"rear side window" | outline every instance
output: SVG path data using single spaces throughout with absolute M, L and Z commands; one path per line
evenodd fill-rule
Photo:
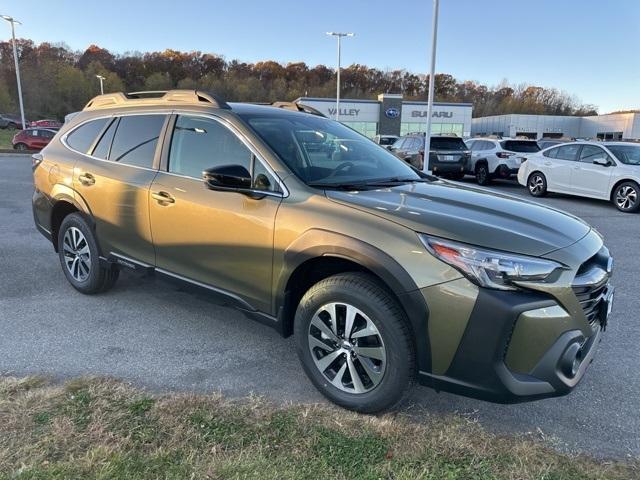
M 103 159 L 108 159 L 108 157 L 111 145 L 118 123 L 118 119 L 114 119 L 111 124 L 106 131 L 102 136 L 98 142 L 94 150 L 92 156 Z
M 576 159 L 577 153 L 580 147 L 579 143 L 561 146 L 556 149 L 556 154 L 554 158 L 565 160 L 575 161 Z
M 445 137 L 432 137 L 431 139 L 430 148 L 433 150 L 467 150 L 466 144 L 465 144 L 462 139 L 453 137 L 449 138 Z
M 392 146 L 392 148 L 397 149 L 401 148 L 404 143 L 405 143 L 406 139 L 407 138 L 398 138 L 400 139 L 396 140 Z
M 543 154 L 545 157 L 552 158 L 556 158 L 558 151 L 559 148 L 550 148 L 550 149 L 543 152 Z
M 113 141 L 109 158 L 110 160 L 130 165 L 143 167 L 152 168 L 157 144 L 162 127 L 165 120 L 165 115 L 134 115 L 132 116 L 125 116 L 120 119 Z
M 540 148 L 537 143 L 538 142 L 532 141 L 507 140 L 500 143 L 505 150 L 521 153 L 532 153 L 539 152 Z
M 69 146 L 75 150 L 86 154 L 98 135 L 106 125 L 109 119 L 104 118 L 87 122 L 74 130 L 68 135 L 66 141 Z

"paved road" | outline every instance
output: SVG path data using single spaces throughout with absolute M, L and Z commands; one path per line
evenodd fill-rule
M 0 157 L 0 374 L 50 374 L 62 378 L 87 374 L 109 375 L 159 390 L 221 391 L 230 396 L 262 394 L 279 401 L 323 401 L 299 368 L 292 339 L 281 339 L 273 330 L 249 320 L 236 311 L 214 305 L 167 286 L 125 274 L 111 292 L 100 296 L 81 296 L 66 283 L 53 249 L 33 226 L 30 209 L 31 183 L 29 157 Z M 414 392 L 409 412 L 417 414 L 456 412 L 477 419 L 491 431 L 532 433 L 554 439 L 557 447 L 609 457 L 640 457 L 640 323 L 638 289 L 640 270 L 640 215 L 623 215 L 606 203 L 555 196 L 541 201 L 569 211 L 587 220 L 603 233 L 618 265 L 614 281 L 618 293 L 611 323 L 595 361 L 581 385 L 570 396 L 520 405 L 503 406 L 468 399 L 419 387 Z M 525 195 L 515 184 L 501 183 L 493 188 Z

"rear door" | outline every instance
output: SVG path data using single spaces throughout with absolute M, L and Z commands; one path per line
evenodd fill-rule
M 609 195 L 611 179 L 615 167 L 595 164 L 594 161 L 606 162 L 611 165 L 613 163 L 608 154 L 600 146 L 587 144 L 582 146 L 579 156 L 579 161 L 575 163 L 571 180 L 573 191 L 582 195 L 591 197 L 608 199 Z
M 149 113 L 102 119 L 96 138 L 87 149 L 82 159 L 77 162 L 74 168 L 73 182 L 76 190 L 84 199 L 90 208 L 96 223 L 96 231 L 103 255 L 113 255 L 150 265 L 155 264 L 155 254 L 152 243 L 149 217 L 148 194 L 151 183 L 156 176 L 159 153 L 159 139 L 167 117 L 165 113 Z M 74 142 L 73 132 L 67 140 L 71 147 Z
M 573 193 L 572 182 L 571 178 L 573 169 L 576 165 L 578 153 L 580 149 L 580 144 L 568 144 L 546 150 L 543 154 L 543 160 L 541 169 L 547 179 L 547 188 L 551 191 Z

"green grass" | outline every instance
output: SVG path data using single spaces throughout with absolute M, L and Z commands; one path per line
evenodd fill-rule
M 0 149 L 13 149 L 13 145 L 12 145 L 11 141 L 13 137 L 18 131 L 16 130 L 0 129 Z
M 429 416 L 418 422 L 402 415 L 364 416 L 329 406 L 309 405 L 278 407 L 262 399 L 251 398 L 240 401 L 228 401 L 218 395 L 152 395 L 116 381 L 103 379 L 79 379 L 56 385 L 42 379 L 30 378 L 0 378 L 0 479 L 182 479 L 186 478 L 231 479 L 253 478 L 266 479 L 528 479 L 568 480 L 640 478 L 640 465 L 601 461 L 586 457 L 561 454 L 530 438 L 498 436 L 486 432 L 476 423 L 459 416 Z

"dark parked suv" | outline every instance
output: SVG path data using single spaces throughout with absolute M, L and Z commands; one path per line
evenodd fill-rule
M 434 175 L 447 177 L 455 179 L 460 179 L 464 176 L 471 158 L 471 153 L 462 139 L 456 136 L 438 135 L 433 135 L 430 142 L 429 169 Z M 409 163 L 419 170 L 423 168 L 425 144 L 425 133 L 411 133 L 399 139 L 389 148 L 395 155 Z
M 499 402 L 517 402 L 567 394 L 580 381 L 593 357 L 609 317 L 614 292 L 609 282 L 613 262 L 599 234 L 578 218 L 527 201 L 447 182 L 421 173 L 365 137 L 335 121 L 315 115 L 269 106 L 228 103 L 207 92 L 178 90 L 157 94 L 110 94 L 97 97 L 67 123 L 43 151 L 33 156 L 33 212 L 37 229 L 52 242 L 68 282 L 82 294 L 100 294 L 113 286 L 122 270 L 132 270 L 177 283 L 234 306 L 285 336 L 294 334 L 297 353 L 310 380 L 326 397 L 347 408 L 370 413 L 390 408 L 402 400 L 414 380 L 431 387 Z M 330 154 L 319 148 L 317 139 L 332 147 Z M 256 359 L 273 352 L 255 351 Z

